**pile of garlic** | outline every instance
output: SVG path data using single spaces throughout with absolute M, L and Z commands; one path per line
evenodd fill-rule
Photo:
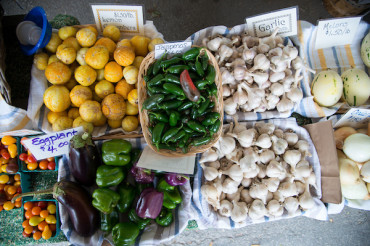
M 310 185 L 316 188 L 316 176 L 305 157 L 310 156 L 309 143 L 305 140 L 300 140 L 297 134 L 289 130 L 284 132 L 271 123 L 257 122 L 253 128 L 248 129 L 236 121 L 234 126 L 232 122 L 229 129 L 212 148 L 203 153 L 200 162 L 203 169 L 205 181 L 201 188 L 201 192 L 204 198 L 220 215 L 230 217 L 235 223 L 245 223 L 248 217 L 253 220 L 257 220 L 266 216 L 275 218 L 282 216 L 285 209 L 288 216 L 293 216 L 301 213 L 301 210 L 308 210 L 314 207 L 315 203 L 310 192 Z
M 300 74 L 304 68 L 314 73 L 314 71 L 304 65 L 302 59 L 298 56 L 298 52 L 297 48 L 291 45 L 284 46 L 282 37 L 277 34 L 278 30 L 275 30 L 272 35 L 264 38 L 259 38 L 246 35 L 235 35 L 230 38 L 219 36 L 210 39 L 206 38 L 202 39 L 202 44 L 212 51 L 219 65 L 222 77 L 224 108 L 227 115 L 234 115 L 237 111 L 250 112 L 263 112 L 267 110 L 277 110 L 282 113 L 290 112 L 297 103 L 302 99 L 303 95 L 298 82 L 303 78 Z

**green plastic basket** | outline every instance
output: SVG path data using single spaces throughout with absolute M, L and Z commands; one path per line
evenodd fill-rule
M 29 202 L 38 202 L 43 201 L 48 202 L 50 201 L 55 203 L 56 207 L 56 215 L 55 213 L 56 221 L 56 229 L 55 234 L 50 238 L 56 238 L 60 231 L 60 223 L 59 210 L 59 206 L 58 201 L 57 201 L 54 199 L 34 199 L 30 197 L 25 197 L 23 201 L 22 199 L 22 218 L 24 221 L 25 217 L 24 203 L 31 201 Z M 44 240 L 46 242 L 49 240 L 40 239 L 40 240 Z

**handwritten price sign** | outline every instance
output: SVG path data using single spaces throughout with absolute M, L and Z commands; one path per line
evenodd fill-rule
M 23 141 L 23 143 L 31 152 L 37 160 L 63 155 L 68 153 L 69 149 L 69 142 L 72 137 L 77 134 L 83 134 L 83 130 L 82 126 L 77 128 L 74 128 L 50 134 L 39 136 L 29 139 Z
M 350 18 L 338 18 L 319 21 L 317 27 L 316 40 L 315 45 L 315 49 L 329 48 L 330 47 L 351 44 L 356 33 L 359 24 L 362 17 L 352 17 Z

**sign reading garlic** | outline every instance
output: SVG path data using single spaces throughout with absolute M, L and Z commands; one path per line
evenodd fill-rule
M 246 22 L 248 27 L 248 33 L 253 36 L 260 37 L 264 37 L 270 35 L 275 29 L 279 28 L 279 35 L 286 36 L 292 36 L 297 34 L 297 20 L 298 6 L 293 7 L 279 10 L 251 17 L 246 18 Z

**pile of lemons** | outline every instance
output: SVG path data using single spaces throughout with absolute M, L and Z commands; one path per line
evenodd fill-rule
M 121 128 L 128 132 L 136 130 L 139 124 L 138 113 L 138 103 L 137 82 L 139 67 L 147 53 L 154 50 L 154 45 L 165 42 L 159 38 L 151 39 L 144 36 L 135 36 L 130 39 L 120 39 L 121 34 L 117 26 L 109 25 L 103 29 L 103 37 L 98 38 L 98 32 L 95 27 L 89 26 L 79 29 L 72 26 L 66 26 L 59 29 L 58 33 L 53 33 L 51 39 L 45 48 L 45 52 L 37 53 L 34 57 L 34 63 L 37 68 L 45 71 L 45 75 L 50 85 L 44 93 L 43 98 L 44 103 L 49 110 L 47 118 L 52 127 L 53 131 L 59 131 L 74 127 L 83 126 L 84 130 L 91 133 L 95 127 L 105 126 L 107 124 L 112 128 Z

